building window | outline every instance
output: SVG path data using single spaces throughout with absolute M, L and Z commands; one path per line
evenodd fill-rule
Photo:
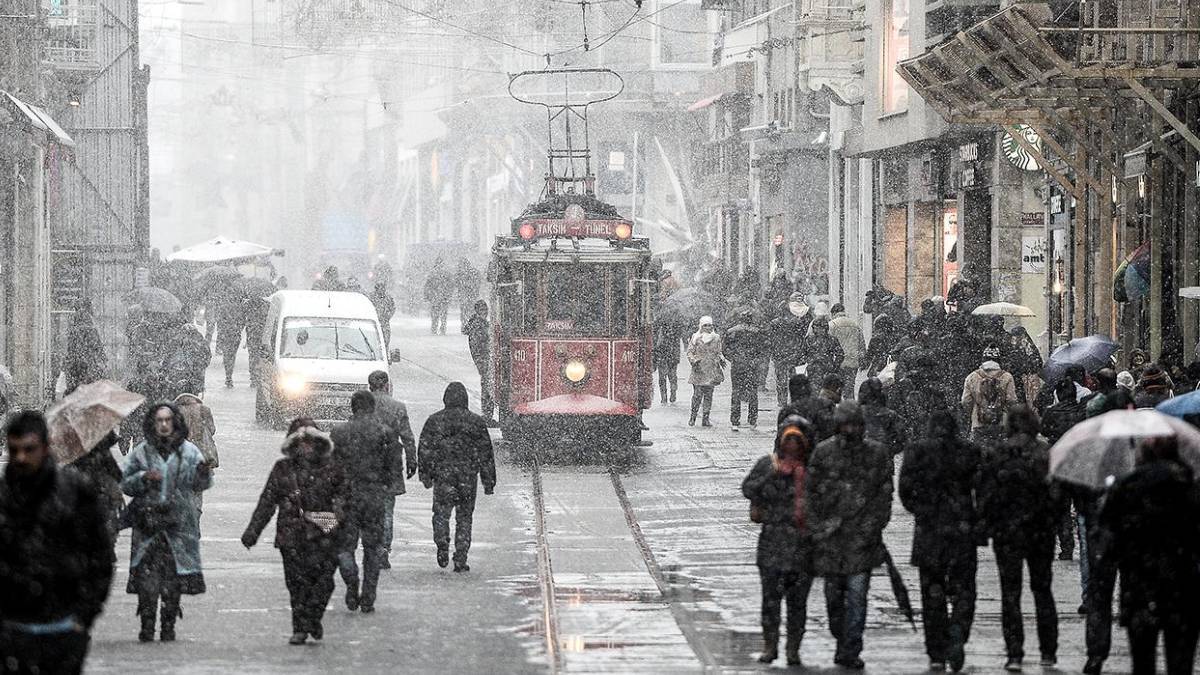
M 710 67 L 712 43 L 708 12 L 702 10 L 699 0 L 659 0 L 652 18 L 646 19 L 652 23 L 653 33 L 654 64 L 664 66 Z
M 97 52 L 97 30 L 98 4 L 97 0 L 45 0 L 44 5 L 47 19 L 48 37 L 45 45 L 44 58 L 47 63 L 57 68 L 66 69 L 91 69 L 99 66 Z
M 887 114 L 907 110 L 909 91 L 909 85 L 896 73 L 897 64 L 910 56 L 910 33 L 909 18 L 910 0 L 885 0 L 882 4 L 884 25 L 883 38 L 883 68 L 881 80 L 882 86 L 882 113 Z

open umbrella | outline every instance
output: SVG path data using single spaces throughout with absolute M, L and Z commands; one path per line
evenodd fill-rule
M 892 589 L 899 608 L 906 617 L 915 632 L 917 629 L 909 592 L 902 576 L 894 562 L 890 552 L 885 546 L 885 561 Z
M 1182 419 L 1188 416 L 1200 415 L 1200 390 L 1174 397 L 1163 402 L 1156 406 L 1155 410 L 1166 415 Z
M 1200 286 L 1190 286 L 1186 287 L 1180 288 L 1178 292 L 1179 297 L 1187 299 L 1200 299 Z
M 1035 316 L 1035 312 L 1029 308 L 1021 305 L 1005 302 L 997 302 L 988 304 L 981 305 L 972 311 L 972 315 L 1010 316 L 1013 317 L 1031 317 Z
M 1111 365 L 1111 358 L 1120 348 L 1119 344 L 1106 336 L 1093 335 L 1075 339 L 1055 350 L 1050 356 L 1044 370 L 1044 379 L 1048 382 L 1055 382 L 1064 375 L 1068 365 L 1080 365 L 1089 373 Z
M 1174 436 L 1177 440 L 1181 459 L 1200 475 L 1200 430 L 1183 421 L 1156 411 L 1144 409 L 1140 410 L 1115 410 L 1079 423 L 1065 434 L 1051 449 L 1050 462 L 1050 475 L 1057 479 L 1095 489 L 1104 489 L 1113 481 L 1131 472 L 1134 468 L 1137 442 L 1145 438 Z
M 236 267 L 225 265 L 213 265 L 203 269 L 193 277 L 197 281 L 203 283 L 211 283 L 216 281 L 229 280 L 240 278 L 242 275 Z
M 214 263 L 266 257 L 279 253 L 277 249 L 255 243 L 230 239 L 225 237 L 217 237 L 210 240 L 169 254 L 165 260 L 170 261 L 180 260 L 185 261 Z
M 178 314 L 182 308 L 182 303 L 175 295 L 161 288 L 147 286 L 135 289 L 124 297 L 131 307 L 137 307 L 147 313 L 170 314 Z
M 121 421 L 140 406 L 144 399 L 142 395 L 127 391 L 113 381 L 102 380 L 79 386 L 74 392 L 57 402 L 46 413 L 50 434 L 51 453 L 60 464 L 66 464 L 83 456 L 104 437 L 119 426 Z
M 236 282 L 236 288 L 244 298 L 252 300 L 264 299 L 275 293 L 277 289 L 269 280 L 262 278 L 242 278 Z

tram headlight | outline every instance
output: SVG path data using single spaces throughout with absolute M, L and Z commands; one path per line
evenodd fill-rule
M 583 361 L 576 359 L 572 359 L 564 364 L 562 373 L 565 379 L 572 384 L 580 384 L 585 380 L 588 374 L 588 369 L 586 365 Z
M 632 227 L 629 223 L 619 222 L 614 228 L 614 233 L 617 238 L 621 240 L 629 239 L 632 234 Z
M 293 399 L 299 398 L 306 394 L 308 390 L 309 384 L 306 378 L 302 375 L 294 373 L 285 373 L 280 375 L 277 382 L 279 391 L 288 398 Z
M 536 229 L 531 223 L 524 223 L 518 227 L 518 233 L 521 238 L 525 240 L 530 240 L 534 238 L 536 234 Z

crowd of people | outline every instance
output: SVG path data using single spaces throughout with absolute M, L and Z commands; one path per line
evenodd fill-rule
M 110 592 L 118 531 L 128 528 L 132 532 L 127 592 L 136 595 L 140 642 L 175 640 L 184 596 L 206 592 L 201 553 L 202 494 L 212 486 L 214 470 L 219 466 L 212 413 L 198 396 L 179 402 L 151 402 L 141 419 L 142 439 L 119 466 L 110 451 L 117 438 L 112 433 L 74 463 L 60 466 L 50 451 L 50 433 L 45 416 L 37 411 L 18 411 L 9 417 L 4 431 L 9 462 L 0 485 L 0 660 L 5 672 L 81 673 L 92 627 Z M 437 565 L 467 573 L 477 486 L 492 495 L 497 481 L 487 421 L 469 411 L 466 387 L 454 381 L 445 390 L 444 409 L 428 417 L 418 437 L 413 435 L 406 406 L 392 397 L 388 374 L 378 370 L 369 377 L 369 389 L 352 394 L 352 419 L 327 432 L 307 416 L 293 420 L 240 541 L 248 549 L 254 547 L 271 519 L 276 518 L 275 547 L 280 550 L 286 586 L 292 602 L 292 645 L 323 639 L 322 617 L 333 591 L 335 570 L 340 570 L 348 610 L 373 613 L 381 569 L 389 569 L 394 503 L 414 475 L 433 493 L 432 523 Z M 355 551 L 361 548 L 361 575 Z

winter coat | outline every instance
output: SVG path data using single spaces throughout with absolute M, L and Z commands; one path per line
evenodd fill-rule
M 729 329 L 724 336 L 724 355 L 731 365 L 731 372 L 752 372 L 763 362 L 767 355 L 766 337 L 761 329 L 754 325 L 749 323 L 740 322 Z
M 962 390 L 961 403 L 964 409 L 971 416 L 971 430 L 986 426 L 995 426 L 1002 423 L 1003 415 L 1010 405 L 1018 402 L 1014 379 L 1011 374 L 1003 370 L 985 371 L 980 367 L 967 376 Z M 999 396 L 996 406 L 989 411 L 983 409 L 988 406 L 984 396 L 984 383 L 988 380 L 995 380 Z M 1000 415 L 991 421 L 981 419 L 981 415 Z
M 883 370 L 891 360 L 891 356 L 898 346 L 900 339 L 900 332 L 894 325 L 890 317 L 882 315 L 875 320 L 871 338 L 866 355 L 866 366 L 870 375 L 874 375 Z
M 1084 420 L 1087 416 L 1085 403 L 1076 401 L 1063 401 L 1050 406 L 1045 411 L 1042 416 L 1042 432 L 1051 446 L 1054 444 L 1073 427 Z
M 955 562 L 974 559 L 977 534 L 977 522 L 975 488 L 980 460 L 980 451 L 977 446 L 953 437 L 925 438 L 909 445 L 904 452 L 899 482 L 899 492 L 902 505 L 914 515 L 915 524 L 911 557 L 911 565 L 945 570 Z
M 865 436 L 885 447 L 893 456 L 898 455 L 904 451 L 908 436 L 906 426 L 900 415 L 885 405 L 876 403 L 863 403 L 862 407 L 865 423 Z
M 895 408 L 905 426 L 907 441 L 912 442 L 925 437 L 925 432 L 930 416 L 934 411 L 948 409 L 948 405 L 942 391 L 927 373 L 915 373 L 899 381 L 888 395 L 889 400 Z
M 807 539 L 796 524 L 795 483 L 792 477 L 778 473 L 775 469 L 772 454 L 759 459 L 742 483 L 742 493 L 762 514 L 762 523 L 757 547 L 756 564 L 762 568 L 786 571 L 807 571 L 809 566 L 806 558 L 808 551 Z
M 393 495 L 401 495 L 406 493 L 405 480 L 406 470 L 413 473 L 417 466 L 417 453 L 416 442 L 408 416 L 406 405 L 384 392 L 372 392 L 376 402 L 375 415 L 382 424 L 390 430 L 389 440 L 400 443 L 403 453 L 403 461 L 394 461 L 391 482 Z
M 186 323 L 175 328 L 168 343 L 164 349 L 166 353 L 162 366 L 165 377 L 172 387 L 204 385 L 204 374 L 211 362 L 212 356 L 208 341 L 195 325 Z M 189 393 L 199 393 L 194 391 Z
M 486 368 L 489 360 L 491 334 L 489 322 L 486 316 L 482 316 L 478 314 L 473 314 L 463 329 L 468 339 L 469 350 L 473 361 L 477 369 Z
M 804 418 L 814 425 L 818 441 L 824 440 L 833 435 L 835 431 L 832 420 L 835 404 L 830 398 L 816 394 L 811 394 L 792 402 L 780 409 L 777 420 L 777 424 L 782 424 L 784 420 L 791 416 L 798 416 Z
M 200 450 L 203 457 L 212 469 L 219 468 L 219 457 L 214 436 L 216 432 L 215 422 L 210 408 L 203 403 L 201 399 L 191 393 L 185 393 L 176 398 L 176 404 L 185 420 L 189 432 L 188 439 Z
M 244 544 L 251 546 L 257 541 L 266 525 L 277 512 L 276 521 L 275 548 L 296 549 L 317 548 L 333 552 L 337 545 L 340 526 L 326 533 L 302 515 L 302 511 L 317 512 L 332 512 L 341 524 L 345 520 L 349 494 L 349 488 L 342 468 L 333 458 L 330 436 L 312 427 L 303 427 L 286 438 L 282 448 L 284 458 L 277 460 L 272 468 L 242 539 Z M 319 449 L 319 458 L 310 462 L 299 456 L 299 446 L 302 441 L 309 441 Z
M 654 326 L 653 347 L 652 353 L 654 366 L 672 368 L 677 367 L 681 359 L 682 349 L 681 349 L 683 329 L 679 322 L 671 317 L 660 317 L 655 320 Z
M 978 508 L 983 532 L 992 539 L 1027 550 L 1032 549 L 1053 538 L 1064 506 L 1058 488 L 1048 481 L 1049 465 L 1049 446 L 1040 438 L 1019 433 L 1008 438 L 983 454 L 977 487 Z
M 858 369 L 865 366 L 867 350 L 862 329 L 856 322 L 844 313 L 839 312 L 833 316 L 829 324 L 829 333 L 837 341 L 843 352 L 843 358 L 840 367 L 844 369 Z
M 80 474 L 97 492 L 98 503 L 106 518 L 111 539 L 115 542 L 119 529 L 119 517 L 124 505 L 120 484 L 122 477 L 121 467 L 113 457 L 111 450 L 119 441 L 115 432 L 111 432 L 85 455 L 71 463 L 70 467 Z
M 199 515 L 196 496 L 212 486 L 212 477 L 201 452 L 193 443 L 185 440 L 188 432 L 184 419 L 176 406 L 167 403 L 175 415 L 175 434 L 164 443 L 171 449 L 164 458 L 157 447 L 161 442 L 154 433 L 152 415 L 146 415 L 143 426 L 145 440 L 138 444 L 127 458 L 123 469 L 121 486 L 124 493 L 133 498 L 128 508 L 136 512 L 142 502 L 151 501 L 170 504 L 176 525 L 165 533 L 175 560 L 177 575 L 201 574 Z M 135 522 L 132 535 L 130 568 L 135 568 L 140 564 L 152 540 L 148 533 L 140 531 Z M 156 484 L 148 481 L 144 474 L 156 469 L 162 477 Z
M 807 365 L 807 373 L 814 387 L 821 387 L 823 375 L 839 370 L 844 360 L 844 353 L 840 344 L 831 334 L 814 333 L 807 338 L 802 351 L 800 362 Z
M 1175 625 L 1196 626 L 1200 621 L 1200 491 L 1189 468 L 1177 462 L 1160 460 L 1140 466 L 1113 486 L 1100 514 L 1101 527 L 1112 538 L 1104 553 L 1105 560 L 1118 566 L 1121 579 L 1121 623 L 1163 627 Z
M 808 312 L 801 316 L 797 316 L 791 309 L 785 308 L 778 317 L 771 321 L 768 328 L 768 338 L 769 352 L 772 359 L 787 364 L 797 364 L 803 352 L 806 334 L 811 323 L 811 316 Z
M 400 443 L 374 413 L 367 415 L 355 415 L 347 422 L 336 427 L 331 433 L 334 461 L 340 465 L 346 477 L 352 502 L 357 506 L 367 506 L 383 503 L 382 499 L 392 491 L 394 479 L 398 472 L 396 467 L 402 463 Z
M 395 314 L 395 301 L 389 293 L 382 289 L 376 288 L 369 297 L 376 311 L 377 317 L 381 325 L 388 325 Z
M 76 315 L 80 317 L 71 325 L 66 341 L 66 358 L 64 366 L 68 393 L 80 385 L 91 383 L 103 378 L 107 369 L 107 359 L 98 329 L 94 325 L 90 316 Z
M 894 468 L 891 456 L 884 447 L 868 439 L 852 441 L 841 435 L 836 435 L 816 445 L 808 469 L 808 518 L 812 541 L 812 571 L 818 576 L 855 574 L 867 572 L 883 563 L 885 556 L 882 533 L 890 519 Z
M 422 429 L 418 447 L 420 480 L 428 488 L 435 488 L 435 499 L 440 491 L 450 490 L 461 495 L 473 494 L 478 481 L 482 483 L 486 493 L 491 493 L 497 483 L 493 447 L 486 421 L 469 410 L 467 393 L 462 383 L 452 382 L 445 391 L 443 399 L 445 407 L 428 418 Z
M 724 345 L 720 336 L 714 336 L 711 341 L 706 342 L 693 335 L 687 350 L 687 357 L 691 367 L 691 372 L 689 376 L 689 383 L 698 386 L 718 386 L 724 381 Z
M 6 473 L 0 484 L 0 619 L 25 623 L 49 623 L 71 616 L 89 628 L 102 610 L 110 590 L 115 560 L 105 517 L 95 489 L 73 469 L 57 467 L 51 458 L 35 474 L 20 481 Z

